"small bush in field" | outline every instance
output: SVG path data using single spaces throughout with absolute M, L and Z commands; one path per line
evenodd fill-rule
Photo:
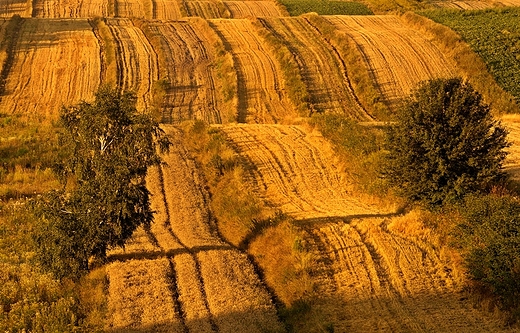
M 489 290 L 498 297 L 500 304 L 503 308 L 516 310 L 517 320 L 520 315 L 520 203 L 516 198 L 508 197 L 482 196 L 468 196 L 460 209 L 463 220 L 457 228 L 458 237 L 468 271 L 471 277 Z

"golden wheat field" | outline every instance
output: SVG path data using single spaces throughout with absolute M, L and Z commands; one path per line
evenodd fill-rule
M 0 5 L 0 54 L 1 68 L 0 113 L 40 120 L 56 120 L 61 107 L 92 100 L 97 87 L 105 83 L 114 84 L 118 89 L 135 91 L 139 111 L 157 113 L 174 146 L 164 157 L 165 164 L 151 169 L 146 180 L 156 218 L 150 227 L 138 229 L 124 249 L 110 250 L 107 265 L 107 332 L 285 332 L 278 295 L 286 293 L 271 286 L 251 254 L 224 238 L 211 206 L 212 195 L 199 163 L 183 142 L 182 121 L 202 120 L 220 133 L 244 168 L 244 177 L 255 196 L 267 206 L 291 218 L 309 249 L 300 263 L 309 273 L 313 302 L 321 317 L 314 320 L 330 323 L 335 332 L 510 332 L 495 317 L 476 307 L 464 294 L 465 278 L 457 255 L 439 246 L 418 213 L 397 214 L 393 205 L 382 206 L 356 194 L 355 185 L 332 147 L 317 129 L 304 124 L 288 91 L 289 79 L 273 45 L 265 40 L 267 32 L 288 50 L 303 87 L 307 88 L 306 104 L 310 112 L 341 114 L 355 121 L 376 122 L 359 100 L 360 85 L 355 82 L 343 52 L 307 16 L 291 17 L 278 1 L 112 0 L 1 0 Z M 428 38 L 411 28 L 398 14 L 370 16 L 325 16 L 337 35 L 350 37 L 363 61 L 362 65 L 380 94 L 378 99 L 394 109 L 421 80 L 462 75 L 454 62 Z M 506 168 L 516 176 L 520 174 L 520 122 L 514 117 L 504 118 L 512 144 Z M 452 1 L 438 6 L 468 9 L 486 8 L 488 4 L 478 1 Z M 13 28 L 9 25 L 15 13 L 22 17 Z M 326 332 L 321 325 L 302 332 Z M 504 5 L 518 5 L 514 0 L 507 0 Z

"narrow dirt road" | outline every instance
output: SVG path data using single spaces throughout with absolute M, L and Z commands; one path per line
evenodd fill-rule
M 413 29 L 406 26 L 404 22 L 397 16 L 329 16 L 325 17 L 341 31 L 352 37 L 360 49 L 375 80 L 385 99 L 394 107 L 417 86 L 418 82 L 438 77 L 451 77 L 457 75 L 457 70 L 453 62 L 447 59 L 440 50 L 422 35 Z
M 228 50 L 232 53 L 237 72 L 238 86 L 238 122 L 259 123 L 273 123 L 281 121 L 285 118 L 293 118 L 296 114 L 294 107 L 286 95 L 282 77 L 278 62 L 255 31 L 251 21 L 246 19 L 236 19 L 228 20 L 223 19 L 219 20 L 211 20 L 210 24 L 222 39 Z
M 173 150 L 164 158 L 168 165 L 153 170 L 148 179 L 148 186 L 153 196 L 153 209 L 157 211 L 156 218 L 149 231 L 141 230 L 133 237 L 133 241 L 126 250 L 112 253 L 110 258 L 115 261 L 107 267 L 109 283 L 109 313 L 113 314 L 111 318 L 110 329 L 114 332 L 283 332 L 284 328 L 278 319 L 271 297 L 255 272 L 254 268 L 245 255 L 223 241 L 216 232 L 215 225 L 208 208 L 208 196 L 194 162 L 183 148 L 179 138 L 180 132 L 172 127 L 165 127 L 174 140 Z

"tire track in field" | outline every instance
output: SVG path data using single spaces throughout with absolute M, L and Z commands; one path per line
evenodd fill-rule
M 232 144 L 243 157 L 248 161 L 251 179 L 255 185 L 256 191 L 270 203 L 280 208 L 284 212 L 296 218 L 315 218 L 329 216 L 339 216 L 372 214 L 373 210 L 369 207 L 354 199 L 346 191 L 346 178 L 335 166 L 332 157 L 332 147 L 322 138 L 313 136 L 302 128 L 295 126 L 271 125 L 252 125 L 244 125 L 224 126 L 222 129 Z
M 173 0 L 151 0 L 153 8 L 152 9 L 152 18 L 162 20 L 177 20 L 182 18 L 183 16 L 181 12 L 181 9 L 179 1 Z
M 362 17 L 342 16 L 325 17 L 341 31 L 352 37 L 363 55 L 385 99 L 394 107 L 415 88 L 419 82 L 437 77 L 453 77 L 457 72 L 455 67 L 450 60 L 445 57 L 440 50 L 424 37 L 413 29 L 407 27 L 398 16 L 368 16 Z
M 283 80 L 281 76 L 279 66 L 274 57 L 255 32 L 255 28 L 250 20 L 244 19 L 222 20 L 211 20 L 210 25 L 219 35 L 227 49 L 232 54 L 237 73 L 238 99 L 238 122 L 259 123 L 274 123 L 297 115 L 294 107 L 286 95 Z
M 206 191 L 195 164 L 181 144 L 180 130 L 171 127 L 164 127 L 174 143 L 169 154 L 164 156 L 166 165 L 152 169 L 147 179 L 147 186 L 152 195 L 152 207 L 156 212 L 155 221 L 148 230 L 152 235 L 136 234 L 132 253 L 126 253 L 127 261 L 111 263 L 107 270 L 109 277 L 109 310 L 114 329 L 125 330 L 153 331 L 157 328 L 170 332 L 283 332 L 283 327 L 279 321 L 270 296 L 246 256 L 222 240 L 219 236 L 208 206 L 209 195 Z M 150 311 L 144 309 L 141 316 L 137 311 L 138 307 L 147 307 L 142 299 L 147 300 L 153 307 L 155 301 L 167 304 L 168 308 L 159 307 L 154 316 L 161 318 L 160 310 L 170 312 L 169 321 L 158 322 L 150 326 Z M 151 248 L 160 249 L 160 253 L 145 260 L 138 260 L 140 251 L 151 251 Z M 159 281 L 158 287 L 162 292 L 161 297 L 155 297 L 154 282 Z M 111 259 L 122 259 L 124 254 L 112 254 Z M 138 272 L 137 276 L 132 275 L 131 271 Z M 135 292 L 140 288 L 140 295 Z
M 220 101 L 218 96 L 215 81 L 214 65 L 215 57 L 211 42 L 202 31 L 188 21 L 180 22 L 167 22 L 155 24 L 150 24 L 150 30 L 160 37 L 160 44 L 166 60 L 165 67 L 169 84 L 166 94 L 165 101 L 162 107 L 163 122 L 176 123 L 189 119 L 200 119 L 210 123 L 222 123 L 219 108 Z
M 153 82 L 159 79 L 158 68 L 158 59 L 157 55 L 141 30 L 134 26 L 130 19 L 107 19 L 106 22 L 114 38 L 116 48 L 117 80 L 116 84 L 121 91 L 134 91 L 137 96 L 137 110 L 143 110 L 149 108 L 152 104 L 152 90 Z
M 309 236 L 317 262 L 325 262 L 330 265 L 329 271 L 319 270 L 319 264 L 315 272 L 318 290 L 330 295 L 336 295 L 340 301 L 328 305 L 331 317 L 336 313 L 343 314 L 335 318 L 334 325 L 335 330 L 353 332 L 373 332 L 377 331 L 452 332 L 455 328 L 459 331 L 470 332 L 507 331 L 491 318 L 475 309 L 470 301 L 466 300 L 461 290 L 450 275 L 450 270 L 442 261 L 431 245 L 423 244 L 415 239 L 389 230 L 387 220 L 382 218 L 356 219 L 329 221 L 315 221 L 315 225 L 303 225 L 304 229 Z
M 223 4 L 228 10 L 230 14 L 230 18 L 234 18 L 261 17 L 275 17 L 286 16 L 281 11 L 274 1 L 224 1 Z
M 100 52 L 100 47 L 91 27 L 86 19 L 26 19 L 20 31 L 11 68 L 5 86 L 5 92 L 0 103 L 0 107 L 8 113 L 22 114 L 31 118 L 39 119 L 44 118 L 56 118 L 59 110 L 63 105 L 68 105 L 93 98 L 93 93 L 99 85 L 101 67 Z
M 285 18 L 262 18 L 261 22 L 272 34 L 283 41 L 295 58 L 298 64 L 302 78 L 310 95 L 311 108 L 318 112 L 330 112 L 347 115 L 356 120 L 368 120 L 366 113 L 360 106 L 355 97 L 343 70 L 344 65 L 341 59 L 330 44 L 326 42 L 318 31 L 305 18 L 299 17 Z

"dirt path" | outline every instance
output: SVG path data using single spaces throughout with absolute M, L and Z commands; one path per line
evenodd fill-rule
M 172 134 L 175 144 L 171 152 L 164 157 L 168 165 L 153 170 L 148 178 L 148 187 L 152 194 L 153 209 L 157 211 L 156 219 L 148 232 L 142 230 L 134 235 L 134 240 L 126 251 L 112 253 L 110 258 L 115 261 L 107 267 L 109 282 L 109 313 L 113 314 L 111 318 L 111 330 L 117 332 L 267 332 L 283 332 L 283 327 L 279 321 L 270 296 L 246 256 L 223 241 L 219 237 L 207 205 L 208 197 L 194 161 L 189 158 L 187 151 L 183 149 L 178 136 L 180 132 L 172 127 L 166 127 L 167 132 Z
M 222 20 L 211 20 L 210 24 L 220 36 L 228 50 L 232 53 L 237 72 L 238 98 L 238 122 L 259 123 L 272 123 L 282 121 L 285 117 L 293 118 L 296 113 L 285 92 L 284 84 L 280 70 L 275 58 L 255 31 L 255 28 L 248 19 Z
M 159 79 L 158 68 L 158 59 L 157 55 L 141 30 L 134 26 L 130 19 L 107 19 L 107 23 L 114 38 L 116 49 L 117 75 L 117 85 L 122 91 L 126 91 L 130 90 L 135 92 L 138 98 L 137 105 L 138 110 L 142 110 L 151 107 L 152 99 L 152 89 L 153 83 Z
M 210 123 L 221 123 L 221 118 L 219 110 L 219 105 L 221 101 L 215 81 L 217 80 L 214 67 L 215 55 L 211 36 L 206 36 L 203 29 L 189 21 L 161 23 L 150 23 L 150 30 L 160 38 L 160 43 L 166 64 L 162 64 L 167 73 L 166 79 L 169 83 L 163 105 L 163 122 L 170 123 L 178 123 L 183 120 L 192 119 L 200 119 Z
M 398 16 L 331 16 L 326 18 L 340 30 L 352 37 L 357 44 L 365 59 L 371 72 L 385 99 L 394 107 L 415 88 L 420 81 L 426 80 L 437 77 L 449 77 L 457 75 L 456 67 L 443 55 L 441 51 L 414 29 L 408 28 Z
M 26 19 L 19 33 L 18 42 L 15 47 L 13 62 L 8 75 L 4 94 L 1 98 L 0 107 L 6 112 L 19 114 L 40 119 L 47 117 L 55 118 L 63 105 L 70 105 L 78 102 L 82 99 L 88 100 L 93 98 L 93 93 L 99 85 L 101 67 L 100 60 L 100 47 L 87 20 L 81 19 Z
M 314 29 L 304 17 L 296 17 L 292 18 L 265 18 L 260 20 L 273 35 L 282 40 L 296 59 L 304 82 L 310 95 L 312 109 L 318 112 L 330 112 L 348 115 L 354 119 L 361 120 L 369 120 L 365 112 L 358 104 L 345 74 L 346 69 L 338 54 L 332 49 L 331 45 L 324 40 L 318 30 Z

